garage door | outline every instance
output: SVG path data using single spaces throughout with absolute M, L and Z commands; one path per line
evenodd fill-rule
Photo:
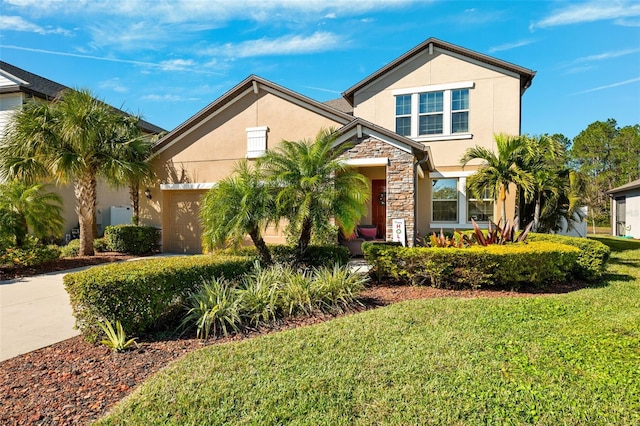
M 199 253 L 202 251 L 201 246 L 201 232 L 198 215 L 199 204 L 199 200 L 205 191 L 193 190 L 182 190 L 178 191 L 165 191 L 163 194 L 165 210 L 163 229 L 163 251 L 171 253 Z

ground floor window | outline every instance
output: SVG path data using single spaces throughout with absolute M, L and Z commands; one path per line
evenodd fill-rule
M 457 178 L 452 178 L 450 179 L 436 179 L 432 180 L 432 220 L 435 222 L 458 222 L 458 190 L 457 186 L 458 180 Z
M 467 188 L 467 193 L 468 205 L 467 209 L 468 215 L 467 219 L 470 223 L 471 219 L 478 221 L 493 221 L 494 217 L 494 201 L 489 195 L 489 191 L 485 189 L 481 195 L 482 198 L 474 198 L 474 195 Z

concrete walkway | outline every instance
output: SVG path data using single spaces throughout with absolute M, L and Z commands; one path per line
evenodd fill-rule
M 70 304 L 70 299 L 64 288 L 62 277 L 71 270 L 5 281 L 0 281 L 0 362 L 8 359 L 58 342 L 80 334 L 78 330 L 73 329 L 75 321 Z

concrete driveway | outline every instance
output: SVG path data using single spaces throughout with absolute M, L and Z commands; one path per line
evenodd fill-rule
M 0 281 L 0 361 L 47 346 L 80 334 L 78 330 L 73 329 L 75 320 L 72 314 L 69 297 L 64 288 L 62 277 L 69 271 L 47 274 L 7 281 Z

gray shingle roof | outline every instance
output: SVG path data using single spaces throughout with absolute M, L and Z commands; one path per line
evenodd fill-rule
M 640 179 L 636 180 L 621 186 L 613 189 L 609 191 L 607 191 L 607 194 L 613 194 L 626 191 L 629 190 L 640 188 Z

